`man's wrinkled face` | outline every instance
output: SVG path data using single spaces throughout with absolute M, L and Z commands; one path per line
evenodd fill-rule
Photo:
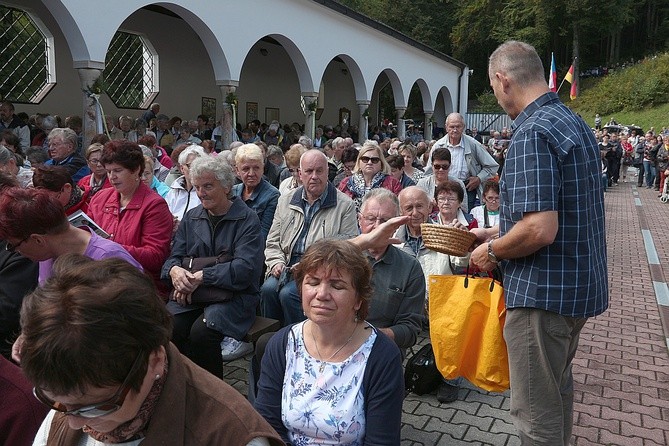
M 300 178 L 305 189 L 307 196 L 310 200 L 314 200 L 321 196 L 327 187 L 328 179 L 328 169 L 327 160 L 323 154 L 316 150 L 314 153 L 306 152 L 302 157 L 300 164 Z
M 427 223 L 431 209 L 430 202 L 426 194 L 421 189 L 410 189 L 412 190 L 407 190 L 399 196 L 401 214 L 404 216 L 409 216 L 410 218 L 408 225 L 414 233 L 420 231 L 420 223 Z

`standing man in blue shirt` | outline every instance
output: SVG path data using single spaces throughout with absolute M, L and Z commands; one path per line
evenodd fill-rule
M 557 95 L 549 90 L 541 60 L 532 46 L 518 41 L 508 41 L 495 50 L 489 60 L 490 83 L 500 104 L 514 121 L 514 130 L 500 182 L 501 207 L 499 236 L 477 247 L 472 254 L 471 263 L 489 272 L 499 260 L 503 270 L 507 312 L 504 335 L 508 347 L 511 385 L 511 415 L 523 445 L 569 445 L 573 420 L 573 384 L 571 363 L 577 349 L 580 332 L 588 318 L 602 313 L 608 307 L 608 288 L 603 191 L 600 179 L 600 159 L 597 144 L 591 130 L 584 121 L 561 103 Z

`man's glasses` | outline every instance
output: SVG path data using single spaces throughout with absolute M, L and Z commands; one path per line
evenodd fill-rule
M 497 202 L 501 199 L 498 197 L 492 198 L 484 197 L 485 201 L 488 202 Z
M 379 163 L 381 159 L 377 157 L 372 157 L 362 156 L 360 159 L 361 162 L 365 164 L 369 163 L 370 162 L 373 164 L 377 164 Z
M 377 223 L 382 224 L 388 221 L 390 219 L 386 218 L 383 218 L 371 215 L 365 215 L 367 216 L 362 216 L 363 220 L 368 224 L 371 225 Z
M 450 168 L 450 164 L 432 164 L 433 170 L 447 170 Z
M 10 252 L 14 252 L 17 249 L 25 242 L 30 238 L 31 234 L 30 234 L 25 237 L 19 242 L 15 245 L 12 244 L 8 242 L 6 242 L 6 250 Z
M 38 400 L 50 408 L 68 415 L 86 418 L 95 418 L 104 416 L 113 413 L 121 408 L 131 387 L 129 383 L 131 377 L 138 368 L 143 356 L 141 351 L 140 351 L 123 382 L 113 396 L 102 402 L 88 405 L 72 410 L 68 410 L 65 404 L 57 402 L 52 400 L 42 393 L 42 390 L 37 387 L 33 387 L 33 393 Z

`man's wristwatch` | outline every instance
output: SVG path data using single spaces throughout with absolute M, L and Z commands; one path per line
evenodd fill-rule
M 500 261 L 498 259 L 496 256 L 493 251 L 492 244 L 493 240 L 490 240 L 487 244 L 487 251 L 488 259 L 492 262 L 496 264 Z

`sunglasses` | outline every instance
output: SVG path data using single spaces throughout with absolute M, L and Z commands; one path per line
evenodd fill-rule
M 433 170 L 447 170 L 450 168 L 450 164 L 432 164 Z
M 33 387 L 33 393 L 38 400 L 45 405 L 50 408 L 68 415 L 86 418 L 95 418 L 107 415 L 117 411 L 121 408 L 131 388 L 129 382 L 131 377 L 138 368 L 142 358 L 142 352 L 140 351 L 123 382 L 113 396 L 102 402 L 88 405 L 72 410 L 68 410 L 65 404 L 54 401 L 43 394 L 42 390 L 37 387 Z
M 372 162 L 372 164 L 377 164 L 380 162 L 380 158 L 376 157 L 372 157 L 362 156 L 360 159 L 361 162 L 365 164 Z

